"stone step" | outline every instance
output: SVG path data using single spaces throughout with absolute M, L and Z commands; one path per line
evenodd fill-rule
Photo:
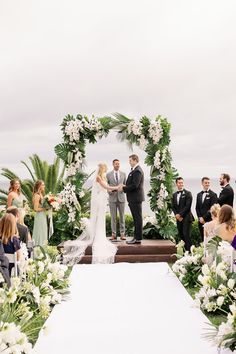
M 163 254 L 175 254 L 176 252 L 176 248 L 173 242 L 172 242 L 168 240 L 142 240 L 142 244 L 141 245 L 137 244 L 131 245 L 126 244 L 125 241 L 117 242 L 113 242 L 118 248 L 117 255 L 127 255 L 131 254 L 142 255 L 146 254 L 150 255 Z M 92 247 L 88 247 L 86 251 L 85 255 L 91 255 L 92 253 Z
M 123 262 L 134 263 L 159 262 L 166 262 L 173 263 L 176 259 L 176 257 L 169 254 L 131 254 L 127 255 L 116 255 L 115 258 L 115 263 Z M 92 260 L 92 256 L 90 255 L 86 255 L 81 259 L 80 264 L 91 264 Z

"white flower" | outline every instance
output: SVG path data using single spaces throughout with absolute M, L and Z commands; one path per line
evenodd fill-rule
M 127 129 L 129 134 L 132 133 L 137 136 L 141 135 L 141 127 L 139 122 L 136 122 L 133 120 L 128 124 Z
M 38 261 L 37 265 L 38 269 L 38 274 L 41 274 L 44 270 L 44 263 L 42 261 Z
M 79 197 L 82 198 L 85 196 L 85 193 L 82 189 L 79 194 Z
M 159 169 L 161 165 L 160 156 L 160 152 L 158 151 L 156 151 L 154 159 L 154 166 L 158 169 Z
M 227 285 L 231 290 L 234 288 L 235 284 L 235 280 L 233 279 L 229 279 Z
M 139 147 L 143 150 L 145 150 L 148 144 L 148 141 L 146 140 L 144 135 L 141 135 L 140 139 L 139 140 Z
M 224 302 L 224 297 L 222 296 L 221 296 L 217 298 L 217 304 L 220 308 L 223 304 Z
M 156 122 L 152 122 L 149 127 L 149 135 L 152 139 L 154 144 L 157 144 L 162 137 L 163 135 L 163 131 L 161 126 L 160 123 L 155 121 Z
M 36 303 L 39 304 L 40 302 L 40 292 L 38 287 L 34 287 L 32 291 L 32 293 L 34 297 Z
M 209 275 L 210 274 L 210 270 L 207 264 L 204 264 L 202 267 L 202 271 L 203 275 Z

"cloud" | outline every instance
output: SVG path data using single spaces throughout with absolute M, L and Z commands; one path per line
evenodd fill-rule
M 14 0 L 10 2 L 1 2 L 0 15 L 1 50 L 0 67 L 0 115 L 1 133 L 0 166 L 5 166 L 15 169 L 17 173 L 24 173 L 19 163 L 33 153 L 37 153 L 44 159 L 53 160 L 53 147 L 60 141 L 60 123 L 65 115 L 78 113 L 101 116 L 120 111 L 130 117 L 139 118 L 144 114 L 152 117 L 161 114 L 169 119 L 172 125 L 172 148 L 175 166 L 185 176 L 200 176 L 205 173 L 216 177 L 222 169 L 234 175 L 234 137 L 235 119 L 234 115 L 236 96 L 235 86 L 236 74 L 235 68 L 236 54 L 236 25 L 234 17 L 236 6 L 235 0 L 229 0 L 224 3 L 219 0 L 200 1 L 186 0 L 177 1 L 143 0 L 122 0 L 116 3 L 108 0 L 94 1 L 57 0 L 35 2 Z M 95 147 L 88 147 L 88 166 L 95 166 L 98 160 L 110 161 L 118 153 L 122 161 L 127 161 L 128 152 L 126 147 L 115 142 L 114 137 L 110 136 Z M 126 162 L 124 169 L 130 168 Z

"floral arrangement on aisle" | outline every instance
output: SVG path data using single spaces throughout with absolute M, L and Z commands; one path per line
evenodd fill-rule
M 203 246 L 195 247 L 196 246 L 191 246 L 190 252 L 188 251 L 183 252 L 183 246 L 184 244 L 182 240 L 177 246 L 177 253 L 176 255 L 179 259 L 173 264 L 172 269 L 184 286 L 194 288 L 197 284 L 198 277 L 201 271 L 203 263 L 203 255 L 204 251 Z
M 206 315 L 211 315 L 211 320 L 216 319 L 206 334 L 205 337 L 212 341 L 213 344 L 218 346 L 219 349 L 224 348 L 228 348 L 232 351 L 236 350 L 236 275 L 233 262 L 234 258 L 234 251 L 231 245 L 227 242 L 223 241 L 217 237 L 211 240 L 207 246 L 208 252 L 212 258 L 210 264 L 203 263 L 207 260 L 203 255 L 203 247 L 191 248 L 191 253 L 183 252 L 181 242 L 177 247 L 179 246 L 179 251 L 177 255 L 179 258 L 172 267 L 172 269 L 182 282 L 188 289 L 195 289 L 194 292 L 195 305 L 201 309 Z
M 170 130 L 171 126 L 167 119 L 159 116 L 154 119 L 151 119 L 145 116 L 138 121 L 126 117 L 120 114 L 114 114 L 114 117 L 106 117 L 100 118 L 83 116 L 79 114 L 75 117 L 71 115 L 67 115 L 61 124 L 63 136 L 63 142 L 55 147 L 55 152 L 65 163 L 67 174 L 67 179 L 60 196 L 62 200 L 61 216 L 61 225 L 68 223 L 73 234 L 81 234 L 81 225 L 80 220 L 88 209 L 89 199 L 89 191 L 84 188 L 84 183 L 86 176 L 82 169 L 85 157 L 85 148 L 87 143 L 96 143 L 98 139 L 108 134 L 111 129 L 117 130 L 119 138 L 128 142 L 131 147 L 134 143 L 147 153 L 145 162 L 150 168 L 150 182 L 151 188 L 149 193 L 151 210 L 154 212 L 156 222 L 151 224 L 151 232 L 164 238 L 174 239 L 175 235 L 177 234 L 176 225 L 171 216 L 171 198 L 173 190 L 173 181 L 176 176 L 176 172 L 172 165 L 172 159 L 169 147 L 170 141 Z
M 236 273 L 232 272 L 232 246 L 227 242 L 222 241 L 219 244 L 214 262 L 209 266 L 206 264 L 202 265 L 201 274 L 197 277 L 200 284 L 200 290 L 195 294 L 196 304 L 203 310 L 209 312 L 222 312 L 223 314 L 227 314 L 229 310 L 229 306 L 235 302 L 236 298 Z
M 29 353 L 38 336 L 39 330 L 42 328 L 54 305 L 59 303 L 67 297 L 69 284 L 68 277 L 69 270 L 66 265 L 61 265 L 55 258 L 55 253 L 52 260 L 49 256 L 41 247 L 38 251 L 38 258 L 34 260 L 28 259 L 24 266 L 24 270 L 21 277 L 11 279 L 11 288 L 0 288 L 0 353 Z

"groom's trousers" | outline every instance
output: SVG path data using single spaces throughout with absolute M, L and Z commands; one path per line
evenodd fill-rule
M 134 224 L 134 238 L 137 240 L 142 240 L 143 221 L 142 214 L 142 204 L 141 202 L 139 203 L 129 203 L 129 207 L 133 218 Z
M 111 217 L 111 225 L 112 233 L 113 235 L 117 235 L 117 209 L 119 212 L 119 221 L 120 235 L 124 235 L 125 233 L 125 202 L 115 201 L 117 202 L 109 202 L 110 211 Z

